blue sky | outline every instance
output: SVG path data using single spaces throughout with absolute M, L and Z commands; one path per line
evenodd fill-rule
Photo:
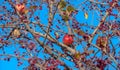
M 85 19 L 84 16 L 85 11 L 84 13 L 83 10 L 79 9 L 82 8 L 78 5 L 82 2 L 86 0 L 66 0 L 69 1 L 71 5 L 75 8 L 80 10 L 76 16 L 74 17 L 79 23 L 83 23 L 91 25 L 97 26 L 99 22 L 98 19 L 100 18 L 99 15 L 100 13 L 96 10 L 91 10 L 93 11 L 86 10 L 88 14 L 88 19 Z M 27 61 L 25 61 L 23 65 L 19 67 L 17 66 L 17 62 L 16 58 L 12 58 L 9 62 L 0 60 L 0 70 L 22 70 L 22 68 L 28 65 Z M 40 19 L 41 18 L 40 22 L 43 24 L 47 25 L 48 19 L 47 21 L 48 17 L 48 10 L 46 5 L 44 3 L 42 6 L 42 10 L 38 11 L 40 10 L 35 11 L 34 15 L 33 16 L 39 15 Z M 15 53 L 13 52 L 16 48 L 13 46 L 20 46 L 17 44 L 14 44 L 10 45 L 11 46 L 5 48 L 6 53 L 11 54 Z M 54 22 L 54 24 L 53 28 L 57 28 L 54 26 L 59 24 L 58 23 L 56 20 L 56 19 L 60 19 L 61 17 L 57 14 L 56 13 L 54 20 L 53 24 Z M 64 60 L 68 66 L 72 67 L 74 70 L 77 70 L 71 66 L 74 66 L 74 63 L 68 61 L 63 59 L 60 60 Z M 10 7 L 8 3 L 3 4 L 3 1 L 5 0 L 1 0 L 0 3 L 0 5 L 4 6 L 2 5 L 5 5 L 9 10 L 10 8 Z M 40 52 L 38 57 L 42 58 L 42 59 L 46 58 L 43 56 L 47 54 L 45 54 L 44 55 L 42 51 Z M 61 26 L 61 27 L 61 29 L 62 29 L 66 32 L 68 32 L 65 26 L 62 26 L 61 25 L 60 23 L 59 26 Z M 77 51 L 78 50 L 81 52 L 83 52 L 83 48 L 81 47 L 77 47 Z M 117 40 L 116 39 L 112 39 L 113 43 L 115 43 L 115 45 Z M 55 45 L 53 46 L 57 48 L 59 47 L 59 49 L 57 50 L 61 51 L 59 46 Z M 21 49 L 17 49 L 21 52 L 23 52 L 26 50 Z M 38 27 L 36 27 L 35 30 L 38 31 L 41 29 Z M 109 66 L 109 70 L 115 70 L 110 66 Z M 33 21 L 31 22 L 36 22 L 33 18 L 29 20 Z M 101 54 L 100 51 L 97 55 L 98 56 L 102 55 Z M 120 51 L 120 47 L 119 50 L 118 48 L 116 52 L 119 52 Z M 89 30 L 90 33 L 94 32 L 92 31 L 94 30 Z M 96 37 L 93 41 L 95 42 L 93 43 L 95 43 L 97 36 Z M 0 15 L 4 13 L 6 12 L 0 12 Z M 62 38 L 60 38 L 59 41 L 62 42 Z M 83 30 L 88 29 L 90 28 L 83 28 Z M 97 52 L 97 49 L 96 48 L 92 48 L 90 49 L 95 49 Z M 40 40 L 45 40 L 42 38 L 40 38 Z M 29 35 L 30 38 L 31 36 L 31 34 L 27 34 Z M 116 11 L 115 9 L 115 13 L 119 13 Z M 114 17 L 111 17 L 111 19 L 114 19 Z M 0 21 L 0 23 L 5 23 L 1 21 Z M 60 67 L 61 69 L 62 70 L 63 68 L 64 67 Z M 1 34 L 3 32 L 1 31 L 0 31 Z M 51 34 L 54 36 L 52 32 Z M 0 52 L 1 53 L 2 53 L 1 49 Z M 26 5 L 29 6 L 29 5 L 30 4 Z M 84 43 L 83 43 L 84 45 L 86 44 Z M 81 46 L 83 45 L 78 45 Z M 94 18 L 93 16 L 94 14 Z M 37 46 L 39 46 L 38 44 Z

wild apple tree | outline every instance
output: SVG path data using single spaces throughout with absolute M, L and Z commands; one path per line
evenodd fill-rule
M 3 61 L 9 61 L 13 58 L 16 58 L 18 62 L 18 67 L 22 66 L 25 62 L 29 64 L 22 69 L 24 70 L 62 70 L 62 68 L 65 70 L 110 70 L 111 67 L 115 70 L 119 70 L 120 68 L 120 0 L 3 0 L 2 2 L 1 0 L 0 13 L 0 60 Z M 6 51 L 7 48 L 12 49 L 10 52 Z M 71 66 L 68 64 L 72 64 Z

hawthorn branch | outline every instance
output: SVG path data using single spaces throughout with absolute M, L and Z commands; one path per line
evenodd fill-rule
M 98 30 L 100 26 L 101 25 L 102 25 L 107 17 L 110 13 L 111 12 L 107 11 L 106 12 L 105 16 L 101 19 L 101 21 L 98 25 L 97 27 L 92 34 L 92 36 L 89 41 L 89 43 L 91 43 L 93 39 L 93 38 Z M 113 10 L 112 9 L 116 4 L 116 2 L 114 2 L 110 8 L 109 10 Z
M 52 38 L 49 36 L 47 36 L 47 39 L 50 40 L 50 41 L 55 43 L 60 46 L 65 48 L 73 54 L 75 54 L 76 50 L 75 50 L 64 44 L 59 42 L 53 38 Z M 26 25 L 25 23 L 26 27 L 30 32 L 31 33 L 34 35 L 35 34 L 37 34 L 45 38 L 47 34 L 44 34 L 44 35 L 38 32 L 33 31 L 35 30 L 30 29 L 29 25 L 26 23 Z
M 46 44 L 45 46 L 44 43 L 46 41 L 41 42 L 43 41 L 40 41 L 37 37 L 36 39 L 34 35 L 37 34 L 44 38 L 45 38 L 45 41 L 47 39 L 52 42 L 62 47 L 62 48 L 66 48 L 70 53 L 72 53 L 73 56 L 76 52 L 76 50 L 71 48 L 68 46 L 64 44 L 59 42 L 55 39 L 49 34 L 50 29 L 53 29 L 51 28 L 50 28 L 52 23 L 53 22 L 49 22 L 48 24 L 49 25 L 45 27 L 47 27 L 47 31 L 45 30 L 43 31 L 47 34 L 43 34 L 35 31 L 30 28 L 29 24 L 30 22 L 26 23 L 25 24 L 25 25 L 27 29 L 33 36 L 38 43 L 43 47 L 44 47 L 44 50 L 48 49 L 47 50 L 47 52 L 51 55 L 54 53 L 52 52 L 56 52 L 48 46 L 46 48 Z M 101 19 L 101 21 L 98 26 L 97 28 L 96 26 L 96 28 L 92 34 L 92 36 L 89 41 L 90 44 L 99 49 L 100 50 L 102 49 L 97 46 L 93 44 L 92 43 L 92 41 L 98 30 L 101 24 L 103 24 L 103 21 L 104 23 L 107 17 L 107 15 L 108 17 L 110 13 L 108 12 L 110 11 L 106 11 L 106 12 L 105 16 Z M 118 64 L 114 57 L 110 54 L 109 55 L 106 51 L 102 51 L 105 52 L 114 62 L 114 63 Z M 49 14 L 50 15 L 52 15 L 53 15 L 52 17 L 50 16 L 49 19 L 51 17 L 51 20 L 48 21 L 54 20 L 53 19 L 54 17 L 55 16 L 51 13 L 51 14 L 50 13 L 51 12 L 53 11 L 52 10 L 50 10 Z M 90 0 L 91 1 L 94 3 L 98 4 L 102 4 L 104 3 L 100 3 L 96 1 Z M 113 4 L 110 8 L 109 10 L 112 10 L 112 9 L 115 5 L 114 2 Z M 59 56 L 63 54 L 60 53 L 56 53 L 59 54 L 61 54 L 56 57 L 61 57 L 63 56 Z M 71 31 L 71 29 L 69 29 L 70 27 L 71 26 L 67 25 L 68 26 L 68 30 Z M 78 62 L 79 67 L 81 67 L 81 64 Z M 62 57 L 68 56 L 69 55 L 65 55 Z M 18 12 L 17 14 L 20 16 L 21 16 Z M 41 66 L 40 64 L 40 68 L 43 68 Z M 52 57 L 54 57 L 53 55 Z M 38 65 L 39 67 L 39 64 Z
M 47 34 L 44 41 L 45 42 L 50 30 L 50 28 L 52 24 L 53 16 L 52 12 L 53 8 L 52 10 L 53 6 L 53 1 L 49 0 L 48 0 L 49 12 L 49 17 L 48 24 L 47 33 L 45 34 Z
M 66 25 L 68 29 L 68 34 L 72 34 L 72 30 L 68 21 L 65 21 Z M 60 7 L 59 9 L 59 4 L 60 4 L 59 2 L 57 7 L 59 12 L 61 16 L 64 15 L 63 12 L 63 10 L 62 12 Z M 66 15 L 70 14 L 68 13 L 67 11 Z M 62 0 L 59 1 L 61 2 Z
M 92 34 L 92 36 L 89 41 L 89 43 L 99 49 L 101 49 L 97 46 L 92 44 L 91 43 L 95 35 L 99 28 L 102 23 L 103 25 L 103 23 L 107 17 L 110 13 L 109 11 L 106 11 L 106 13 L 104 17 L 102 19 L 98 26 L 94 31 Z M 108 54 L 111 59 L 116 63 L 117 66 L 118 64 L 114 57 L 110 54 Z M 112 9 L 116 4 L 116 2 L 114 2 L 110 8 L 109 10 L 113 10 Z M 103 52 L 105 52 L 107 54 L 104 50 Z
M 57 59 L 61 61 L 62 62 L 64 63 L 62 64 L 66 67 L 64 68 L 70 69 L 64 62 L 60 60 L 60 58 L 63 58 L 61 57 L 68 59 L 66 57 L 68 56 L 66 54 L 62 54 L 58 52 L 57 54 L 59 55 L 57 55 L 53 54 L 53 50 L 54 52 L 56 51 L 52 49 L 47 45 L 46 44 L 45 48 L 50 55 L 55 59 Z
M 20 58 L 24 60 L 28 60 L 28 59 L 18 55 L 6 54 L 0 54 L 0 56 L 4 56 L 11 57 Z
M 91 45 L 97 48 L 109 56 L 111 60 L 112 59 L 117 66 L 118 64 L 118 63 L 112 55 L 107 53 L 104 49 L 104 51 L 101 50 L 101 48 L 100 48 L 96 45 L 91 43 Z
M 44 29 L 44 32 L 47 27 L 48 29 L 48 26 L 43 25 L 45 24 L 38 23 L 38 25 L 42 28 L 40 29 Z M 65 34 L 67 33 L 62 30 L 58 30 L 55 28 L 50 28 L 50 30 L 55 30 L 53 31 L 59 32 Z M 44 28 L 45 26 L 45 30 Z
M 106 5 L 110 5 L 108 3 L 104 3 L 92 0 L 88 0 L 91 2 L 97 4 Z
M 12 28 L 17 27 L 13 24 L 2 24 L 1 23 L 0 28 Z

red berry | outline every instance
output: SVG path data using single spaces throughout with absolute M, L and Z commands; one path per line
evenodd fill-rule
M 32 50 L 34 49 L 36 45 L 34 44 L 36 43 L 30 42 L 28 46 L 29 49 Z
M 72 44 L 74 40 L 73 41 L 73 36 L 68 34 L 66 34 L 63 38 L 63 43 L 67 45 L 71 45 Z
M 34 58 L 29 58 L 28 62 L 32 65 L 36 64 L 37 60 L 37 58 L 36 58 L 32 57 Z

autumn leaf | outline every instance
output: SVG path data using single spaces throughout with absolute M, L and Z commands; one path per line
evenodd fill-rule
M 86 11 L 84 14 L 85 19 L 88 19 L 88 13 Z
M 84 33 L 83 31 L 79 29 L 78 31 L 78 29 L 74 29 L 74 32 L 78 34 L 79 35 L 84 36 L 85 35 L 85 31 Z
M 29 12 L 28 9 L 25 9 L 24 12 L 24 14 L 27 14 Z
M 60 10 L 61 8 L 65 8 L 66 6 L 66 2 L 64 0 L 60 1 L 58 8 L 59 6 Z
M 66 10 L 70 13 L 74 11 L 75 10 L 73 6 L 67 6 Z
M 75 53 L 74 56 L 77 60 L 78 59 L 80 58 L 80 53 Z
M 34 5 L 35 6 L 30 6 L 30 9 L 36 9 L 38 7 Z
M 62 17 L 64 21 L 68 21 L 69 20 L 69 16 L 67 15 L 63 15 Z

